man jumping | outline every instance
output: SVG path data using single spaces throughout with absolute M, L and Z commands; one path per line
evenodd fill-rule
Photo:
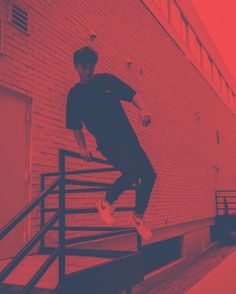
M 144 127 L 148 126 L 151 122 L 151 117 L 147 112 L 143 101 L 136 91 L 114 75 L 107 73 L 94 73 L 98 58 L 98 54 L 91 47 L 87 46 L 75 51 L 73 55 L 73 61 L 75 69 L 77 70 L 81 81 L 77 83 L 68 91 L 66 113 L 66 127 L 73 130 L 75 138 L 79 146 L 82 159 L 88 162 L 92 160 L 92 153 L 88 150 L 84 134 L 82 130 L 83 126 L 82 121 L 89 132 L 95 137 L 98 150 L 121 172 L 121 176 L 111 185 L 104 198 L 97 203 L 97 208 L 103 221 L 110 225 L 114 222 L 114 212 L 115 208 L 114 203 L 118 198 L 120 194 L 140 179 L 140 182 L 136 190 L 136 202 L 135 211 L 130 214 L 130 219 L 143 239 L 149 239 L 152 235 L 151 229 L 144 223 L 144 213 L 147 208 L 151 193 L 157 174 L 147 156 L 142 148 L 123 108 L 120 100 L 131 102 L 140 110 L 140 121 Z

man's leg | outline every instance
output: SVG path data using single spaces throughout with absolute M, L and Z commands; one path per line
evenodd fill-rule
M 132 224 L 135 226 L 139 234 L 142 238 L 147 240 L 152 237 L 152 232 L 150 228 L 145 223 L 144 218 L 144 214 L 149 202 L 152 189 L 157 175 L 151 163 L 146 154 L 140 145 L 141 144 L 130 146 L 129 151 L 132 155 L 132 157 L 138 165 L 140 170 L 141 170 L 140 183 L 136 191 L 136 205 L 134 213 L 130 215 Z
M 106 196 L 106 200 L 112 204 L 118 198 L 121 193 L 125 190 L 140 177 L 142 181 L 136 190 L 136 203 L 135 212 L 130 215 L 132 223 L 136 228 L 138 232 L 142 238 L 147 239 L 151 238 L 152 234 L 151 230 L 146 226 L 143 217 L 145 211 L 148 205 L 151 193 L 152 188 L 156 178 L 156 173 L 151 164 L 147 156 L 139 144 L 133 146 L 129 146 L 115 147 L 111 150 L 101 151 L 101 152 L 117 169 L 121 171 L 122 175 L 118 178 L 107 192 Z M 98 205 L 101 216 L 103 215 L 102 210 Z M 115 221 L 113 218 L 111 222 Z
M 147 209 L 151 194 L 151 192 L 157 176 L 157 174 L 152 165 L 148 157 L 140 145 L 137 145 L 133 146 L 129 149 L 133 159 L 134 159 L 138 166 L 141 172 L 140 176 L 141 182 L 137 190 L 136 191 L 136 201 L 135 214 L 143 216 L 144 214 L 146 209 Z
M 121 146 L 117 146 L 112 148 L 112 147 L 101 150 L 101 153 L 121 172 L 121 176 L 115 180 L 115 181 L 107 192 L 105 196 L 105 199 L 111 204 L 118 199 L 118 198 L 121 194 L 123 192 L 128 188 L 134 183 L 135 183 L 140 175 L 140 172 L 139 167 L 131 155 L 126 149 Z
M 122 146 L 112 146 L 101 149 L 100 148 L 101 153 L 121 172 L 121 176 L 110 186 L 105 196 L 105 199 L 101 199 L 97 204 L 97 208 L 99 212 L 101 217 L 106 224 L 111 225 L 114 221 L 113 213 L 115 207 L 112 205 L 114 201 L 116 201 L 121 193 L 128 188 L 138 179 L 139 175 L 139 170 L 137 165 L 130 155 Z

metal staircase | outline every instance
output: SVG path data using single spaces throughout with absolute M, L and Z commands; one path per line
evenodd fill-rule
M 232 238 L 232 232 L 236 232 L 236 190 L 219 190 L 215 192 L 216 206 L 216 216 L 215 220 L 217 232 L 216 232 L 218 239 L 222 239 L 226 241 L 230 241 Z
M 141 237 L 138 234 L 135 228 L 127 227 L 115 227 L 69 226 L 65 225 L 67 215 L 72 214 L 98 213 L 96 208 L 84 208 L 80 209 L 66 208 L 66 195 L 69 193 L 84 193 L 101 191 L 105 191 L 109 188 L 111 184 L 103 182 L 77 180 L 70 177 L 76 175 L 116 171 L 109 162 L 98 158 L 92 158 L 93 162 L 100 163 L 109 166 L 104 168 L 66 171 L 66 158 L 81 159 L 81 154 L 62 149 L 59 149 L 59 172 L 41 174 L 41 192 L 20 212 L 6 225 L 0 231 L 0 240 L 7 236 L 16 226 L 20 222 L 28 216 L 36 206 L 40 205 L 40 229 L 26 245 L 2 269 L 0 273 L 0 282 L 1 284 L 0 293 L 40 293 L 44 294 L 49 293 L 56 293 L 117 294 L 121 291 L 126 290 L 129 294 L 133 285 L 144 280 L 144 275 L 143 258 Z M 82 248 L 85 243 L 98 240 L 107 239 L 119 235 L 125 235 L 136 232 L 137 245 L 135 250 L 117 250 Z M 22 262 L 28 259 L 29 264 L 36 256 L 28 254 L 40 242 L 38 255 L 43 261 L 39 265 L 35 273 L 31 274 L 30 279 L 20 285 L 14 279 L 9 282 L 8 278 L 16 270 L 23 274 Z M 55 230 L 58 234 L 58 244 L 55 246 L 46 247 L 45 234 Z M 79 268 L 67 270 L 67 259 L 79 256 L 85 265 Z M 96 231 L 97 234 L 78 237 L 66 238 L 66 232 L 73 232 L 86 231 L 91 232 Z M 46 199 L 53 194 L 58 195 L 58 207 L 48 208 L 45 203 Z M 54 286 L 45 287 L 41 288 L 37 286 L 41 279 L 48 280 L 53 279 Z M 132 207 L 119 207 L 115 211 L 129 211 L 135 209 Z M 132 190 L 137 189 L 139 183 L 137 182 L 128 189 Z M 46 186 L 45 181 L 53 177 L 54 179 Z M 90 258 L 90 266 L 86 266 L 86 259 Z M 91 263 L 91 258 L 100 260 Z M 69 186 L 76 186 L 72 189 L 67 187 Z M 48 214 L 53 214 L 49 219 Z M 58 266 L 53 266 L 56 261 Z M 50 271 L 51 276 L 55 278 L 49 278 Z M 80 247 L 76 247 L 79 243 Z

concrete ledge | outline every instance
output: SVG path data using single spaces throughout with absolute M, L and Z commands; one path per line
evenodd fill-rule
M 207 228 L 215 223 L 214 216 L 210 218 L 200 219 L 189 222 L 177 224 L 172 225 L 154 229 L 153 232 L 153 237 L 149 240 L 145 240 L 142 242 L 144 246 L 150 244 L 162 241 L 168 239 L 184 235 L 188 233 L 196 231 L 200 229 Z M 116 236 L 104 239 L 93 241 L 84 242 L 80 244 L 72 245 L 69 247 L 74 248 L 94 248 L 99 249 L 104 248 L 102 249 L 123 250 L 136 250 L 136 233 L 131 233 L 126 235 Z
M 148 293 L 168 280 L 181 271 L 187 268 L 192 265 L 196 262 L 201 258 L 202 258 L 212 250 L 218 246 L 219 242 L 214 242 L 203 251 L 197 254 L 191 258 L 180 258 L 180 259 L 173 262 L 150 273 L 145 275 L 144 280 L 144 281 L 132 287 L 132 293 L 135 294 L 144 294 Z M 118 294 L 126 294 L 122 292 Z

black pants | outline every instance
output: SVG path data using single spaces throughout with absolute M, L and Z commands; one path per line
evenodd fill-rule
M 131 144 L 133 145 L 112 146 L 108 146 L 100 148 L 100 151 L 114 166 L 117 169 L 121 172 L 121 176 L 118 178 L 116 180 L 107 192 L 105 197 L 108 202 L 112 203 L 118 199 L 119 195 L 134 183 L 140 178 L 140 183 L 136 192 L 136 202 L 135 211 L 138 213 L 143 215 L 148 205 L 151 193 L 157 174 L 152 165 L 150 161 L 140 144 Z

